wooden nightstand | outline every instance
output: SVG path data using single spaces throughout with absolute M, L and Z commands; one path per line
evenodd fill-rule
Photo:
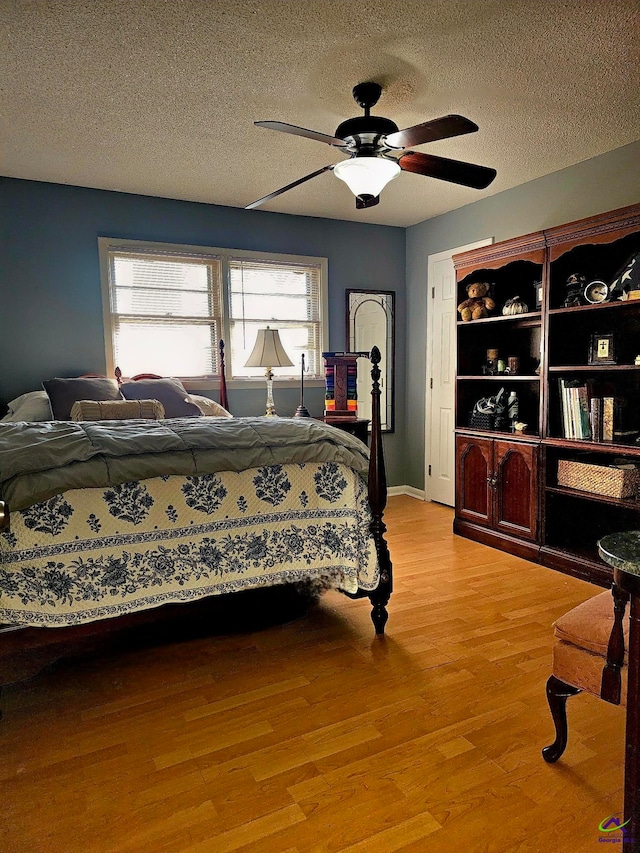
M 354 418 L 352 419 L 328 416 L 325 416 L 319 419 L 330 425 L 347 432 L 358 438 L 366 444 L 368 444 L 368 428 L 370 421 L 367 419 Z

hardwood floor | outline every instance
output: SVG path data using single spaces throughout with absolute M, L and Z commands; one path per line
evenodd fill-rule
M 68 661 L 3 692 L 0 776 L 0 849 L 5 853 L 228 853 L 338 853 L 545 851 L 573 853 L 598 849 L 599 822 L 622 808 L 624 712 L 587 695 L 569 699 L 569 747 L 557 766 L 546 766 L 539 751 L 554 738 L 545 696 L 554 618 L 599 590 L 582 582 L 451 534 L 452 511 L 405 497 L 393 497 L 386 514 L 395 579 L 386 639 L 374 638 L 368 603 L 330 593 L 301 620 L 252 634 L 197 639 Z

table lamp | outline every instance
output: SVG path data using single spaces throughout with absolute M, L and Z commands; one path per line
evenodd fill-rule
M 267 328 L 258 330 L 256 342 L 253 350 L 245 366 L 250 367 L 265 367 L 267 387 L 266 416 L 272 417 L 277 415 L 274 404 L 273 395 L 273 367 L 293 366 L 293 362 L 288 357 L 281 343 L 278 330 Z

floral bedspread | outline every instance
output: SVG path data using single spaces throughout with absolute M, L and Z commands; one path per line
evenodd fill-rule
M 375 589 L 379 579 L 375 545 L 369 531 L 371 518 L 363 479 L 348 466 L 333 462 L 270 465 L 241 471 L 191 476 L 169 475 L 107 487 L 70 490 L 12 514 L 9 529 L 0 531 L 0 622 L 49 627 L 77 624 L 162 605 L 255 587 L 312 579 L 349 592 Z

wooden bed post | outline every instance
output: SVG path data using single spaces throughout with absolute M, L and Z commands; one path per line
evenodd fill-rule
M 383 520 L 383 515 L 387 500 L 387 487 L 381 428 L 380 403 L 381 394 L 379 381 L 381 373 L 379 367 L 381 356 L 379 349 L 374 346 L 371 351 L 370 357 L 372 365 L 371 375 L 372 381 L 372 425 L 368 481 L 369 502 L 373 516 L 370 529 L 375 541 L 380 573 L 380 581 L 378 587 L 368 595 L 372 604 L 371 617 L 377 634 L 382 636 L 388 617 L 387 606 L 392 590 L 392 567 L 388 547 L 384 537 L 387 528 Z

